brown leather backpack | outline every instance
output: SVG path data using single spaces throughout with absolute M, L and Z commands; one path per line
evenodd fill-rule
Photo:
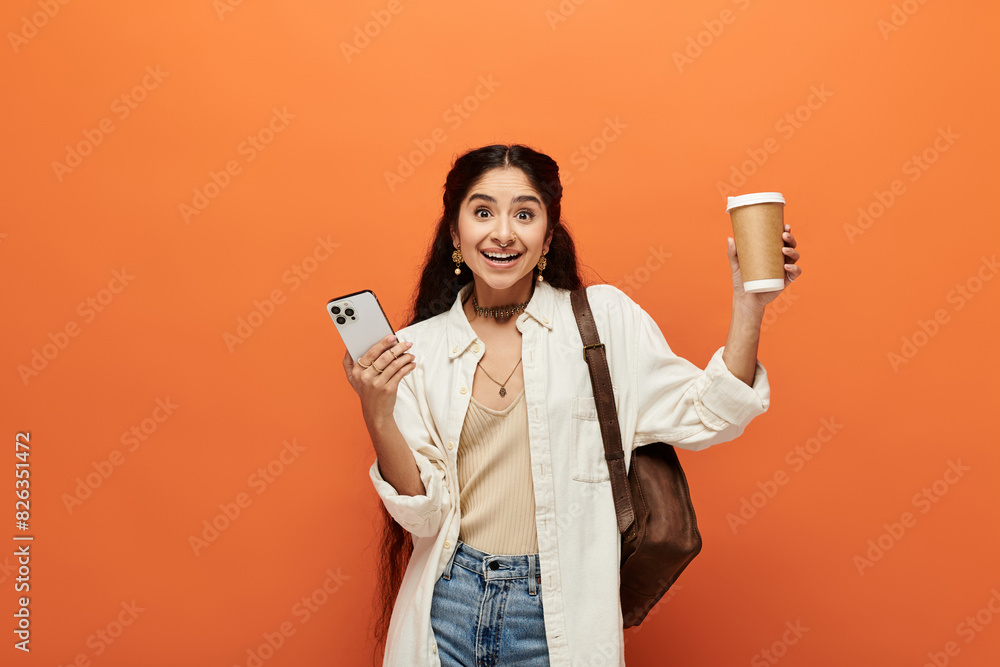
M 633 448 L 629 469 L 626 475 L 619 423 L 604 346 L 600 341 L 585 287 L 571 292 L 571 301 L 584 345 L 584 355 L 589 367 L 610 477 L 619 530 L 622 537 L 620 572 L 620 598 L 624 628 L 638 626 L 701 549 L 702 544 L 686 478 L 673 447 L 665 443 L 653 443 Z

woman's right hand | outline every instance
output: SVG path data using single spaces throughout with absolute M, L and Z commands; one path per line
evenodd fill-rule
M 406 352 L 413 343 L 406 341 L 396 341 L 395 335 L 390 335 L 375 343 L 355 364 L 349 352 L 345 351 L 343 365 L 349 382 L 359 397 L 364 417 L 369 429 L 391 422 L 396 399 L 398 383 L 404 376 L 416 367 L 414 354 Z

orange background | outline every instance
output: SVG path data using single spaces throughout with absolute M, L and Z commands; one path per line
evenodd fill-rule
M 374 453 L 342 365 L 344 347 L 323 308 L 328 298 L 373 288 L 398 328 L 440 209 L 443 180 L 457 154 L 490 143 L 525 143 L 556 158 L 566 181 L 563 213 L 591 281 L 618 284 L 655 317 L 675 352 L 701 366 L 725 340 L 731 299 L 725 194 L 781 190 L 805 275 L 768 307 L 759 355 L 771 378 L 772 406 L 736 441 L 699 453 L 682 452 L 706 548 L 642 626 L 626 631 L 628 665 L 770 665 L 760 652 L 774 649 L 781 665 L 924 665 L 931 657 L 967 667 L 994 664 L 1000 649 L 1000 616 L 986 606 L 1000 582 L 997 506 L 997 269 L 986 263 L 999 247 L 994 207 L 997 168 L 996 5 L 982 2 L 654 2 L 431 3 L 348 3 L 247 0 L 225 11 L 210 0 L 153 3 L 12 1 L 0 8 L 4 132 L 0 242 L 3 314 L 3 439 L 0 603 L 7 628 L 14 612 L 14 441 L 17 431 L 31 431 L 31 654 L 16 651 L 7 631 L 2 664 L 70 665 L 81 654 L 94 665 L 239 665 L 285 622 L 295 629 L 265 665 L 371 665 L 369 629 L 379 502 L 366 475 Z M 188 541 L 242 492 L 251 502 L 198 556 Z M 224 337 L 277 289 L 283 302 L 231 352 Z M 67 508 L 66 497 L 117 450 L 120 464 L 87 498 Z M 131 452 L 120 436 L 154 416 L 158 398 L 178 406 Z M 196 216 L 181 213 L 230 161 L 239 169 Z M 304 448 L 262 489 L 249 478 L 278 457 L 286 440 Z M 112 126 L 70 172 L 53 165 L 95 131 Z M 293 115 L 255 154 L 243 142 L 271 123 L 275 108 Z M 342 49 L 375 17 L 392 19 L 349 58 Z M 333 592 L 304 622 L 300 600 L 322 588 L 330 573 Z M 422 145 L 411 174 L 391 188 L 385 178 Z M 131 622 L 110 645 L 99 639 L 122 613 Z M 885 531 L 908 510 L 915 520 L 897 540 Z M 743 500 L 760 505 L 746 524 L 732 524 Z M 885 553 L 860 570 L 857 561 L 881 538 Z M 827 440 L 803 466 L 788 452 Z M 809 628 L 794 644 L 784 643 L 786 622 Z M 39 372 L 22 374 L 44 347 L 51 357 Z M 969 469 L 943 483 L 950 460 Z M 938 480 L 936 502 L 918 500 Z M 654 250 L 671 256 L 652 272 Z M 315 255 L 321 237 L 336 249 Z M 313 269 L 295 283 L 295 266 Z M 766 485 L 783 470 L 787 484 Z M 859 208 L 873 215 L 861 228 Z

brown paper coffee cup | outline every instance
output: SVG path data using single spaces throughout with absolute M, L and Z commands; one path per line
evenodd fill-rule
M 782 234 L 784 230 L 783 213 L 785 201 L 780 192 L 760 192 L 728 198 L 727 212 L 730 213 L 744 291 L 749 293 L 782 290 L 785 284 L 785 257 L 782 251 L 784 245 Z

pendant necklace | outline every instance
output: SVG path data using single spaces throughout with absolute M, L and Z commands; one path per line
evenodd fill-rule
M 503 397 L 507 394 L 505 387 L 506 384 L 512 376 L 514 372 L 518 366 L 521 362 L 520 358 L 518 363 L 511 372 L 507 379 L 505 380 L 503 384 L 499 383 L 488 374 L 483 367 L 479 366 L 487 376 L 491 380 L 495 383 L 500 384 L 499 396 Z

